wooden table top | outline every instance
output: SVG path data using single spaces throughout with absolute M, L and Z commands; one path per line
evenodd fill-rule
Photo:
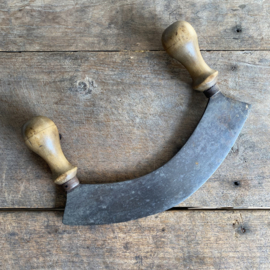
M 55 0 L 29 1 L 14 1 L 0 3 L 0 247 L 0 269 L 269 269 L 269 260 L 270 158 L 269 150 L 270 110 L 270 85 L 269 81 L 270 61 L 270 19 L 269 15 L 270 1 L 226 1 L 153 1 L 133 0 L 103 1 L 85 0 L 59 1 Z M 207 100 L 202 94 L 191 89 L 191 80 L 186 70 L 164 52 L 161 43 L 161 34 L 166 27 L 177 20 L 185 20 L 191 23 L 197 32 L 202 55 L 209 66 L 219 71 L 218 85 L 226 96 L 252 104 L 252 111 L 238 139 L 226 159 L 204 186 L 173 210 L 138 220 L 113 225 L 65 227 L 61 221 L 65 204 L 65 193 L 53 183 L 48 165 L 39 157 L 26 148 L 21 135 L 21 126 L 33 116 L 42 115 L 49 117 L 56 123 L 62 136 L 61 144 L 64 152 L 70 162 L 78 167 L 78 177 L 82 183 L 102 183 L 123 181 L 145 175 L 166 163 L 184 145 L 199 121 L 207 104 Z

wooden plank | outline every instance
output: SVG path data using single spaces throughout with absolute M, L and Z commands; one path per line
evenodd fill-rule
M 169 212 L 125 223 L 99 226 L 64 226 L 61 222 L 62 212 L 32 212 L 0 213 L 0 232 L 1 256 L 0 265 L 1 269 L 11 270 L 42 269 L 137 269 L 199 269 L 269 269 L 270 249 L 269 245 L 270 235 L 269 229 L 270 219 L 268 211 L 180 211 L 175 212 Z
M 229 1 L 213 1 L 209 0 L 195 1 L 180 1 L 176 0 L 170 1 L 157 0 L 153 1 L 137 0 L 113 0 L 93 1 L 85 0 L 68 0 L 64 1 L 52 0 L 27 1 L 16 0 L 12 1 L 2 1 L 0 5 L 0 50 L 7 51 L 25 51 L 102 50 L 158 50 L 162 49 L 160 40 L 163 30 L 174 21 L 181 20 L 188 20 L 199 33 L 199 39 L 202 49 L 209 50 L 243 50 L 250 49 L 261 50 L 270 48 L 270 35 L 268 30 L 270 26 L 269 9 L 270 1 L 254 1 L 250 0 L 242 1 L 235 0 Z
M 78 178 L 84 183 L 101 183 L 121 181 L 138 177 L 150 172 L 166 163 L 184 144 L 198 123 L 208 100 L 200 93 L 191 90 L 189 76 L 181 66 L 162 52 L 133 53 L 129 52 L 115 53 L 81 53 L 0 53 L 0 173 L 0 207 L 20 207 L 41 208 L 64 207 L 66 194 L 52 183 L 50 170 L 44 161 L 26 148 L 21 136 L 21 126 L 34 115 L 44 115 L 55 121 L 62 135 L 62 144 L 63 150 L 70 162 L 79 167 Z M 253 110 L 238 140 L 226 160 L 207 183 L 197 192 L 184 202 L 180 206 L 221 207 L 270 207 L 270 192 L 269 170 L 270 166 L 269 135 L 270 126 L 269 109 L 270 100 L 269 81 L 270 52 L 203 52 L 206 61 L 212 67 L 220 71 L 219 84 L 225 95 L 253 104 Z

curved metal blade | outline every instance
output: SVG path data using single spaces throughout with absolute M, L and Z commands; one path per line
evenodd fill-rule
M 192 135 L 187 142 L 182 148 L 168 163 L 151 173 L 136 179 L 117 183 L 107 184 L 83 184 L 71 192 L 67 194 L 67 202 L 64 214 L 63 223 L 67 225 L 84 225 L 105 224 L 123 222 L 140 218 L 161 212 L 170 208 L 178 204 L 194 193 L 197 189 L 201 187 L 206 181 L 215 171 L 226 157 L 238 136 L 248 115 L 251 105 L 233 100 L 224 96 L 219 92 L 210 99 L 204 115 Z

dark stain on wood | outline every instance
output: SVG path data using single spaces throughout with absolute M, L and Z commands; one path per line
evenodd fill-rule
M 244 4 L 240 5 L 239 4 L 239 8 L 243 9 L 247 6 Z

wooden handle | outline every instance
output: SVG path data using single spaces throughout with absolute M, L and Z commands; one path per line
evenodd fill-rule
M 218 73 L 218 71 L 211 69 L 205 62 L 201 55 L 199 47 L 196 33 L 194 29 L 188 22 L 182 21 L 178 21 L 169 26 L 163 33 L 162 38 L 162 43 L 164 48 L 168 54 L 177 60 L 186 67 L 190 74 L 193 80 L 193 85 L 192 85 L 195 90 L 204 91 L 210 88 L 216 84 Z
M 26 145 L 33 151 L 44 159 L 48 164 L 53 174 L 55 180 L 54 182 L 59 185 L 62 185 L 75 177 L 77 172 L 77 168 L 70 164 L 64 155 L 61 148 L 60 144 L 59 133 L 57 128 L 54 122 L 48 118 L 43 116 L 37 116 L 28 121 L 22 128 L 23 135 Z

